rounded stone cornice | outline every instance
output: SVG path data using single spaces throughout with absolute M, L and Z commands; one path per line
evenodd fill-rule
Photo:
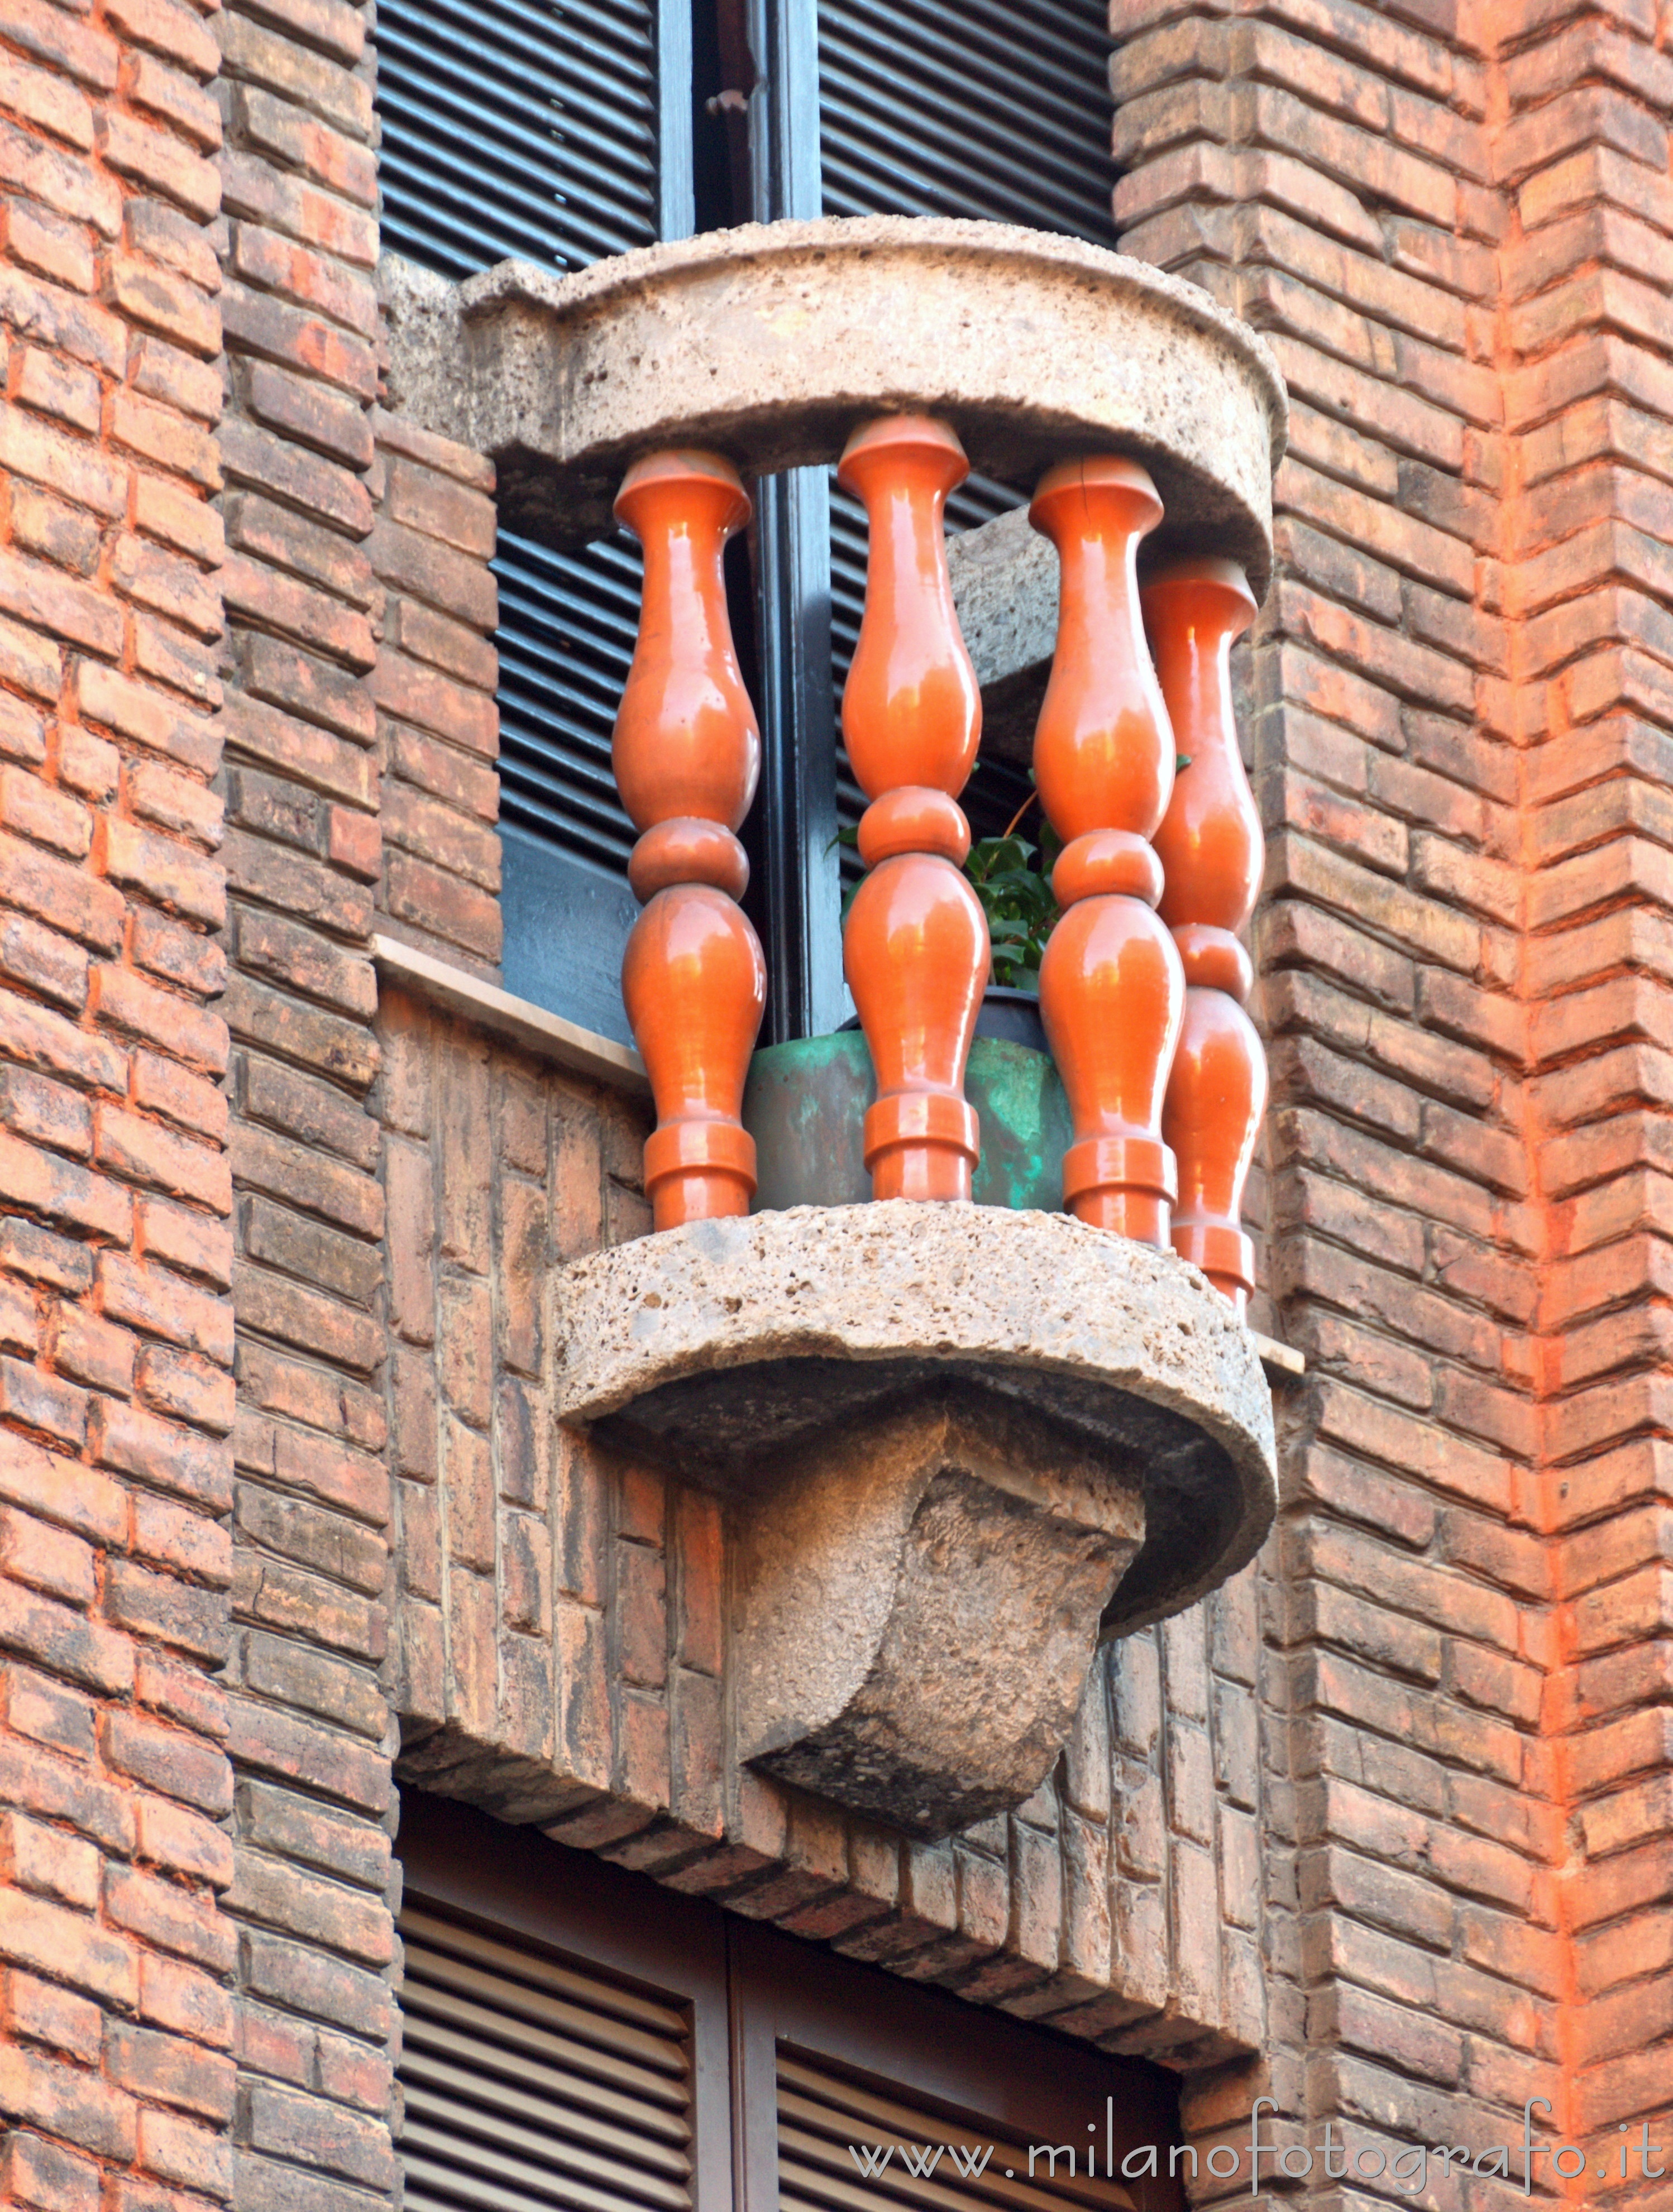
M 938 1390 L 1011 1404 L 1139 1479 L 1145 1498 L 1146 1541 L 1104 1616 L 1105 1633 L 1121 1634 L 1189 1605 L 1249 1560 L 1267 1531 L 1275 1507 L 1275 1446 L 1270 1397 L 1253 1338 L 1200 1272 L 1178 1258 L 1055 1214 L 901 1201 L 805 1208 L 696 1224 L 606 1249 L 570 1263 L 558 1276 L 557 1413 L 721 1489 L 750 1493 L 796 1444 Z
M 870 216 L 745 226 L 616 256 L 563 277 L 509 262 L 454 286 L 395 262 L 384 266 L 391 343 L 391 404 L 497 460 L 507 517 L 560 542 L 583 543 L 610 528 L 610 505 L 628 463 L 655 447 L 711 447 L 751 475 L 834 460 L 857 421 L 880 412 L 926 410 L 953 423 L 978 471 L 1025 486 L 1054 460 L 1090 451 L 1130 453 L 1151 467 L 1168 511 L 1154 553 L 1212 550 L 1243 562 L 1261 590 L 1270 570 L 1270 483 L 1283 444 L 1287 394 L 1262 341 L 1194 286 L 1089 243 L 1013 227 L 951 219 Z

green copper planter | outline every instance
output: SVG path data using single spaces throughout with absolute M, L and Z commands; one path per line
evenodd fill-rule
M 851 1030 L 770 1048 L 753 1055 L 745 1096 L 742 1121 L 757 1142 L 758 1183 L 752 1210 L 759 1212 L 804 1205 L 841 1206 L 869 1201 L 872 1191 L 861 1154 L 862 1119 L 875 1094 L 873 1068 L 862 1034 Z M 981 1156 L 974 1176 L 973 1195 L 976 1204 L 1013 1209 L 1062 1210 L 1062 1157 L 1073 1135 L 1065 1094 L 1049 1055 L 1017 1043 L 978 1036 L 971 1048 L 964 1091 L 981 1121 Z

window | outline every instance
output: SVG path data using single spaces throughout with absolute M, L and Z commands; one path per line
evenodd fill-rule
M 743 2212 L 1184 2212 L 1182 2186 L 1166 2175 L 1177 2130 L 1177 2088 L 1166 2074 L 841 1959 L 483 1815 L 407 1791 L 403 1801 L 405 2197 L 416 2212 L 727 2212 L 736 2194 Z M 1158 2179 L 1111 2179 L 1129 2150 L 1158 2145 Z
M 872 213 L 970 216 L 1064 232 L 1112 245 L 1110 117 L 1104 0 L 973 0 L 951 14 L 935 0 L 381 0 L 377 34 L 385 247 L 456 278 L 511 256 L 565 270 L 634 246 L 754 219 Z M 624 535 L 578 551 L 557 551 L 504 527 L 498 551 L 506 986 L 599 1031 L 627 1037 L 617 981 L 621 948 L 636 911 L 624 872 L 635 833 L 617 802 L 609 764 L 610 733 L 637 624 L 638 552 Z M 729 551 L 734 633 L 763 730 L 763 791 L 745 833 L 755 872 L 748 904 L 769 955 L 768 1042 L 830 1030 L 843 1019 L 836 832 L 862 805 L 836 743 L 841 684 L 858 628 L 866 564 L 863 517 L 820 471 L 800 471 L 757 486 L 756 524 Z M 998 833 L 1028 793 L 1019 769 L 984 759 L 963 800 L 976 836 Z M 1019 502 L 1025 490 L 972 479 L 950 503 L 949 528 L 969 529 Z

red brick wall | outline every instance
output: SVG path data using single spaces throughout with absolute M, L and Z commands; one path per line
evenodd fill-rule
M 634 1109 L 390 993 L 374 1030 L 379 929 L 490 977 L 498 960 L 490 475 L 480 460 L 379 412 L 369 12 L 344 0 L 6 0 L 0 40 L 0 2195 L 42 2212 L 369 2208 L 390 2198 L 394 1712 L 407 1727 L 406 1771 L 857 1954 L 1185 2069 L 1187 2124 L 1205 2146 L 1268 2086 L 1293 2131 L 1483 2144 L 1517 2139 L 1529 2095 L 1597 2160 L 1666 2100 L 1673 2072 L 1673 1613 L 1667 1593 L 1665 1273 L 1673 684 L 1668 58 L 1650 5 L 1120 2 L 1115 81 L 1127 245 L 1202 282 L 1270 335 L 1297 402 L 1279 497 L 1280 580 L 1241 674 L 1273 864 L 1259 930 L 1275 1091 L 1256 1198 L 1273 1319 L 1310 1357 L 1306 1388 L 1283 1399 L 1285 1520 L 1259 1571 L 1099 1670 L 1061 1777 L 1018 1815 L 931 1850 L 827 1815 L 724 1767 L 715 1512 L 697 1495 L 562 1440 L 545 1417 L 539 1263 L 643 1228 Z
M 380 1011 L 388 1243 L 398 1579 L 392 1693 L 402 1722 L 401 1778 L 527 1823 L 753 1916 L 1123 2051 L 1198 2063 L 1261 2042 L 1263 1999 L 1256 1941 L 1260 1783 L 1254 1690 L 1258 1640 L 1256 1580 L 1245 1573 L 1208 1606 L 1113 1649 L 1094 1669 L 1062 1770 L 1013 1818 L 992 1820 L 946 1844 L 916 1845 L 740 1771 L 729 1758 L 724 1720 L 725 1567 L 722 1511 L 714 1498 L 560 1430 L 551 1417 L 551 1364 L 561 1322 L 552 1270 L 563 1261 L 647 1231 L 640 1158 L 649 1116 L 637 1098 L 565 1077 L 444 1013 L 386 988 Z
M 1673 747 L 1673 500 L 1670 135 L 1673 86 L 1664 10 L 1629 0 L 1597 18 L 1567 10 L 1516 11 L 1517 50 L 1502 57 L 1497 170 L 1506 198 L 1500 329 L 1508 444 L 1504 545 L 1515 738 L 1524 750 L 1524 997 L 1528 1006 L 1527 1142 L 1542 1231 L 1532 1373 L 1539 1476 L 1530 1515 L 1543 1538 L 1551 1608 L 1529 1651 L 1541 1664 L 1537 1786 L 1550 1875 L 1539 1903 L 1554 1937 L 1531 1960 L 1560 1991 L 1554 2097 L 1560 2124 L 1614 2169 L 1620 2132 L 1673 2104 L 1673 1594 L 1669 1583 L 1668 1327 L 1663 1219 L 1668 1169 L 1669 921 Z
M 225 574 L 232 687 L 226 715 L 233 1164 L 236 1203 L 239 1410 L 231 1691 L 237 1875 L 228 1904 L 237 1926 L 239 2101 L 232 2131 L 244 2212 L 325 2212 L 385 2200 L 396 2185 L 390 2135 L 392 1935 L 389 1721 L 380 1673 L 386 1646 L 387 1502 L 379 1128 L 364 1104 L 378 1065 L 371 940 L 381 860 L 376 665 L 383 595 L 373 563 L 377 235 L 369 52 L 363 10 L 342 0 L 249 0 L 222 15 L 227 410 L 220 430 L 230 555 Z
M 214 426 L 220 410 L 218 275 L 210 231 L 219 200 L 215 39 L 199 12 L 126 0 L 65 12 L 40 0 L 12 0 L 0 16 L 0 2196 L 33 2207 L 200 2205 L 229 2193 L 234 1931 L 221 1901 L 232 1876 L 228 1699 L 213 1674 L 228 1651 L 233 1335 L 223 1018 L 222 804 L 216 793 L 222 535 Z
M 1268 1135 L 1270 1289 L 1313 1376 L 1286 1423 L 1284 1526 L 1268 1554 L 1266 1717 L 1273 1797 L 1266 1925 L 1275 2037 L 1270 2086 L 1300 2130 L 1485 2145 L 1518 2138 L 1524 2099 L 1550 2097 L 1553 2128 L 1605 2158 L 1669 2094 L 1673 1785 L 1669 1760 L 1658 1163 L 1668 704 L 1666 593 L 1667 71 L 1654 9 L 1281 4 L 1240 8 L 1117 5 L 1117 205 L 1129 248 L 1202 282 L 1272 338 L 1296 403 L 1279 496 L 1280 580 L 1251 655 L 1254 756 L 1272 851 L 1259 932 L 1275 1090 Z M 1204 2086 L 1232 2112 L 1238 2082 Z
M 501 945 L 496 705 L 497 657 L 489 640 L 496 621 L 496 582 L 487 564 L 496 547 L 495 470 L 479 456 L 381 410 L 375 417 L 378 453 L 372 483 L 380 520 L 369 550 L 385 596 L 382 636 L 373 688 L 378 708 L 384 868 L 379 891 L 380 925 L 394 935 L 479 975 L 497 976 Z

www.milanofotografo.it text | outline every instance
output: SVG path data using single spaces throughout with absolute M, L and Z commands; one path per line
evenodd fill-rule
M 1533 2098 L 1524 2106 L 1521 2142 L 1484 2146 L 1408 2143 L 1386 2151 L 1372 2142 L 1352 2150 L 1335 2136 L 1336 2122 L 1325 2121 L 1322 2144 L 1278 2143 L 1261 2139 L 1262 2112 L 1277 2112 L 1273 2100 L 1256 2100 L 1247 2144 L 1220 2142 L 1207 2152 L 1206 2171 L 1220 2181 L 1245 2177 L 1252 2195 L 1268 2179 L 1305 2180 L 1318 2169 L 1325 2179 L 1372 2181 L 1386 2176 L 1394 2187 L 1414 2197 L 1427 2187 L 1434 2166 L 1443 2177 L 1466 2172 L 1521 2185 L 1523 2195 L 1531 2196 L 1543 2159 L 1554 2176 L 1570 2183 L 1586 2174 L 1603 2181 L 1636 2178 L 1659 2179 L 1668 2174 L 1665 2144 L 1652 2141 L 1648 2120 L 1635 2136 L 1624 2122 L 1608 2149 L 1536 2140 L 1534 2113 L 1552 2109 L 1548 2100 Z M 1082 2179 L 1140 2183 L 1163 2176 L 1198 2176 L 1198 2151 L 1191 2145 L 1139 2144 L 1116 2154 L 1114 2100 L 1107 2100 L 1100 2165 L 1098 2123 L 1088 2123 L 1089 2144 L 1007 2146 L 1009 2156 L 1026 2159 L 1025 2178 L 1013 2165 L 999 2169 L 1006 2179 Z M 995 2144 L 892 2142 L 847 2145 L 861 2178 L 879 2180 L 896 2158 L 912 2179 L 928 2179 L 946 2158 L 951 2177 L 972 2181 L 983 2177 L 999 2149 Z

